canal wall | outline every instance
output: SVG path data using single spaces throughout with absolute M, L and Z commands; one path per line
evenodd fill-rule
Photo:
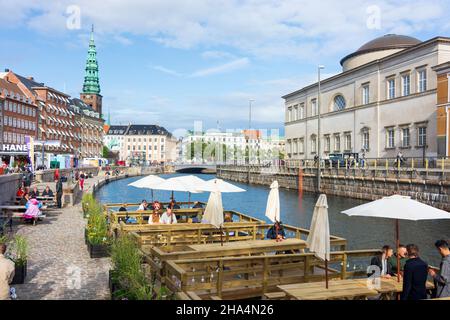
M 321 174 L 321 192 L 330 195 L 366 200 L 374 200 L 395 194 L 405 195 L 435 207 L 450 211 L 449 195 L 450 191 L 450 174 L 443 171 L 431 171 L 425 172 L 406 169 L 402 170 L 352 169 L 323 168 Z M 281 187 L 297 190 L 301 189 L 307 192 L 318 192 L 317 168 L 308 168 L 302 169 L 290 167 L 235 166 L 217 166 L 217 176 L 223 179 L 245 183 L 264 185 L 268 186 L 276 179 Z

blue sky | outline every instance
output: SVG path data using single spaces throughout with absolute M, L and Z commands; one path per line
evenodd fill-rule
M 426 40 L 437 35 L 448 36 L 450 27 L 448 16 L 450 1 L 358 0 L 337 1 L 269 0 L 214 0 L 194 1 L 172 0 L 140 0 L 118 1 L 73 0 L 49 1 L 24 0 L 16 1 L 0 0 L 0 10 L 2 46 L 0 53 L 0 69 L 9 68 L 22 75 L 33 75 L 35 79 L 77 97 L 82 87 L 90 26 L 95 24 L 98 55 L 105 116 L 110 109 L 112 123 L 147 123 L 158 124 L 181 133 L 183 129 L 192 129 L 194 121 L 203 121 L 203 129 L 216 128 L 218 120 L 222 129 L 239 129 L 248 127 L 248 100 L 253 98 L 253 127 L 267 129 L 282 129 L 284 116 L 281 96 L 315 81 L 317 64 L 326 65 L 325 77 L 340 72 L 339 60 L 373 38 L 389 33 L 405 34 Z

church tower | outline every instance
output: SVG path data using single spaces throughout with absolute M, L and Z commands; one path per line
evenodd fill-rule
M 98 74 L 99 70 L 98 65 L 96 48 L 94 40 L 94 26 L 92 26 L 91 34 L 85 71 L 85 75 L 82 93 L 80 95 L 80 99 L 84 102 L 89 105 L 97 112 L 102 116 L 102 96 L 100 93 L 99 75 Z

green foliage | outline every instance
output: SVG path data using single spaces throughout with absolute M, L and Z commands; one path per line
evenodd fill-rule
M 10 258 L 13 260 L 17 267 L 18 266 L 22 266 L 26 264 L 28 257 L 29 248 L 27 239 L 23 236 L 20 235 L 16 235 L 13 240 L 10 246 L 9 251 Z
M 111 257 L 113 266 L 112 277 L 113 282 L 119 285 L 119 290 L 115 292 L 115 298 L 134 300 L 151 300 L 152 294 L 152 287 L 147 282 L 144 271 L 142 267 L 143 258 L 139 250 L 138 245 L 130 235 L 124 235 L 116 240 L 112 245 L 111 252 Z
M 102 206 L 92 196 L 92 199 L 88 199 L 87 204 L 87 215 L 88 220 L 87 227 L 87 234 L 89 243 L 96 245 L 105 244 L 109 244 L 108 227 L 107 222 L 103 212 Z
M 110 151 L 108 147 L 107 146 L 103 146 L 102 153 L 102 157 L 105 158 L 109 158 Z

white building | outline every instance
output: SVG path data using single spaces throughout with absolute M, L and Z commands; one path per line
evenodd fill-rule
M 112 151 L 119 152 L 119 160 L 129 163 L 140 164 L 144 164 L 148 165 L 158 163 L 167 163 L 176 161 L 177 157 L 177 140 L 165 128 L 154 125 L 130 125 L 124 126 L 118 126 L 114 125 L 110 127 L 104 138 L 105 145 Z
M 433 68 L 450 60 L 450 38 L 439 37 L 423 42 L 410 37 L 394 35 L 387 35 L 369 42 L 356 51 L 341 60 L 342 73 L 321 81 L 320 111 L 321 117 L 321 132 L 318 138 L 318 84 L 316 83 L 284 96 L 286 112 L 285 126 L 286 136 L 286 152 L 289 159 L 312 159 L 317 153 L 319 137 L 321 141 L 321 156 L 325 158 L 328 154 L 346 152 L 365 153 L 366 158 L 394 157 L 401 151 L 405 157 L 421 157 L 425 149 L 426 155 L 431 157 L 445 154 L 445 140 L 437 139 L 437 74 Z
M 242 160 L 244 156 L 247 146 L 255 156 L 259 150 L 261 153 L 261 157 L 267 159 L 268 156 L 277 157 L 280 152 L 284 152 L 285 147 L 283 138 L 276 136 L 263 137 L 260 130 L 246 130 L 239 132 L 222 132 L 213 130 L 205 133 L 197 133 L 189 134 L 183 138 L 181 143 L 182 161 L 200 162 L 204 161 L 209 162 Z M 202 158 L 199 152 L 194 152 L 194 158 L 189 157 L 189 153 L 193 145 L 199 146 L 199 143 L 205 144 L 206 148 Z M 216 157 L 214 150 L 224 146 L 227 153 L 226 157 L 221 160 Z

